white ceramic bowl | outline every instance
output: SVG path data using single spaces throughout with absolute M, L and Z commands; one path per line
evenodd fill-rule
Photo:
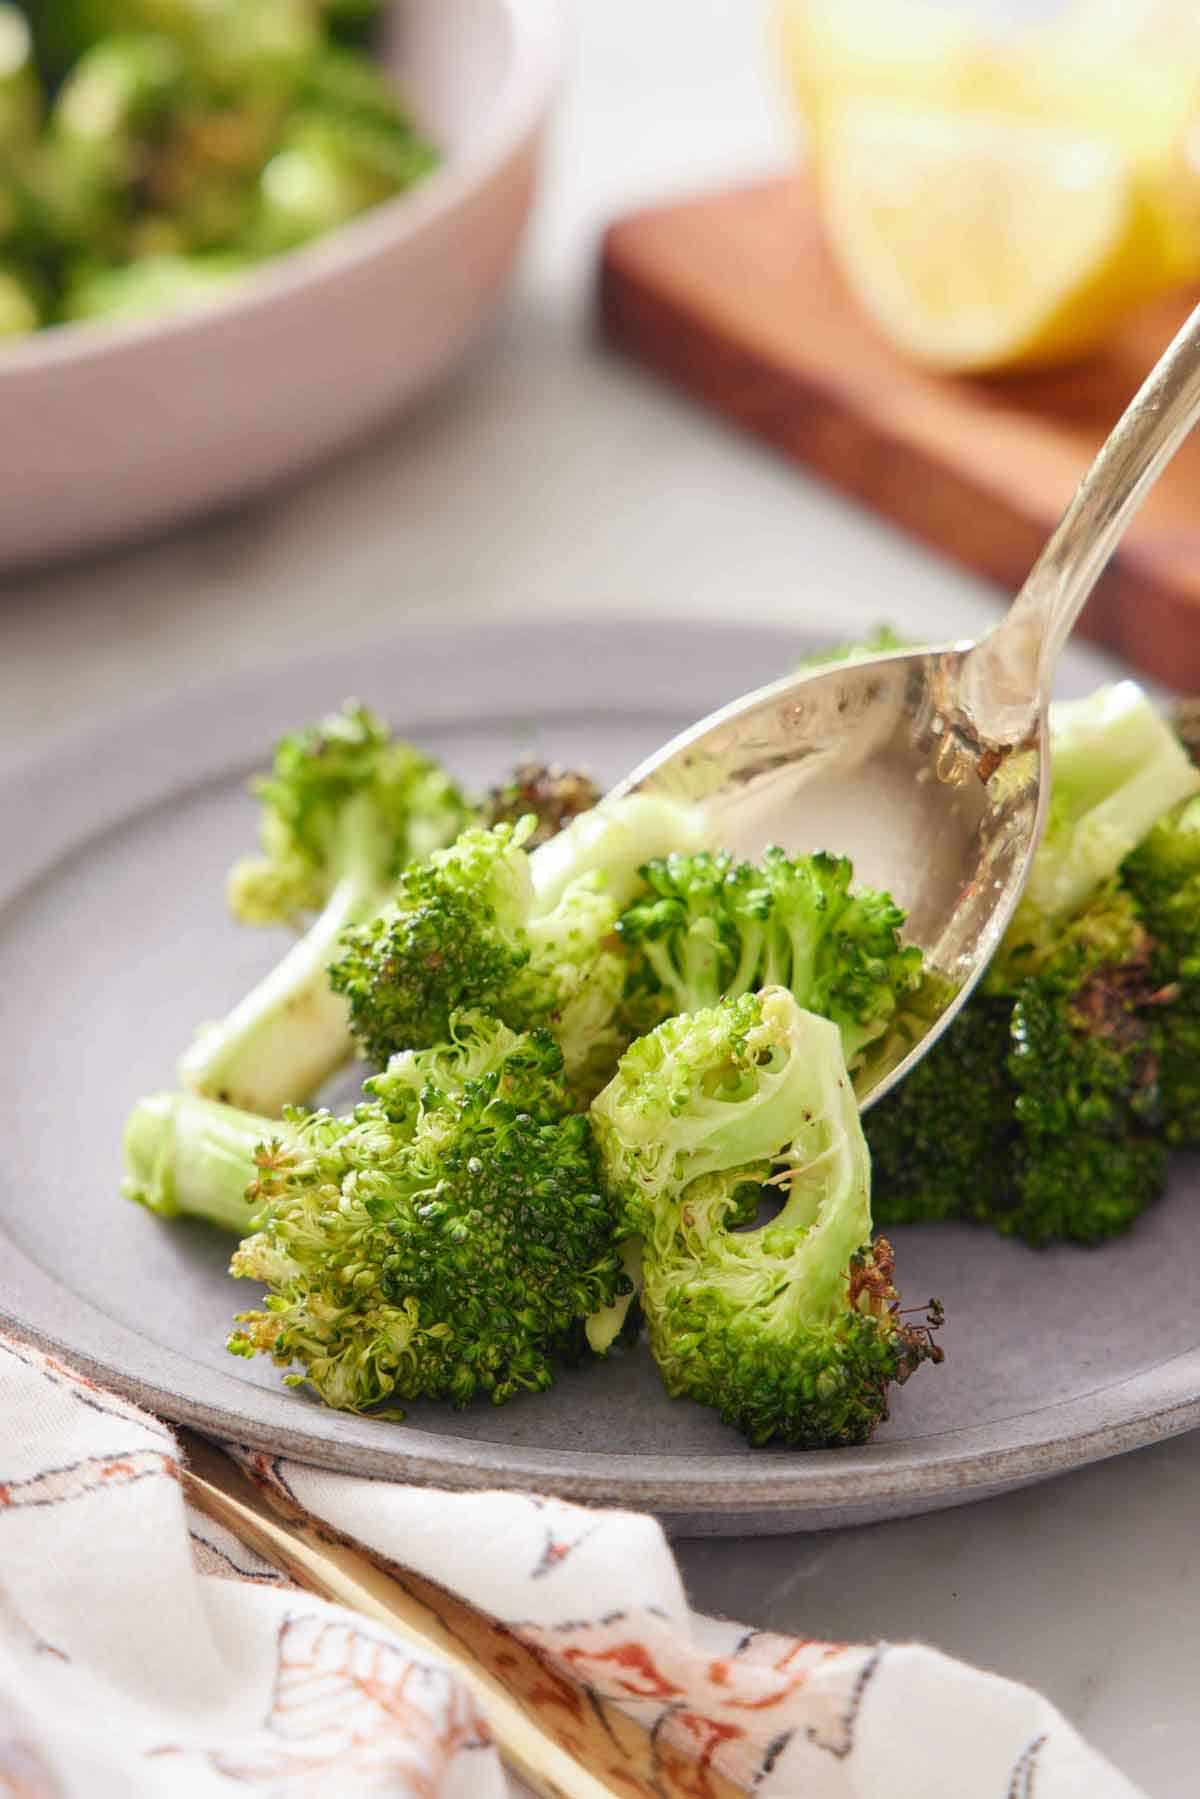
M 386 416 L 427 386 L 463 352 L 497 304 L 514 261 L 534 189 L 541 140 L 559 65 L 559 0 L 397 0 L 385 51 L 445 161 L 427 181 L 313 244 L 266 265 L 215 306 L 146 322 L 60 326 L 0 348 L 0 565 L 11 567 L 109 542 L 230 501 L 294 473 Z

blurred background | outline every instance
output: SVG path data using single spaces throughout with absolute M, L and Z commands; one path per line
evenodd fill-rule
M 487 96 L 502 84 L 494 45 L 477 69 L 459 57 L 477 92 L 454 101 L 446 61 L 455 43 L 417 45 L 431 99 L 392 124 L 412 183 L 366 215 L 330 233 L 324 224 L 379 196 L 319 164 L 330 143 L 317 131 L 284 142 L 294 187 L 275 166 L 274 250 L 291 231 L 318 240 L 248 275 L 208 310 L 132 324 L 94 316 L 0 346 L 1 403 L 13 542 L 38 508 L 28 472 L 40 456 L 59 486 L 28 545 L 0 582 L 0 733 L 6 745 L 236 666 L 254 665 L 404 628 L 408 622 L 530 611 L 780 617 L 846 637 L 884 617 L 914 636 L 973 631 L 992 617 L 997 593 L 603 346 L 594 325 L 598 243 L 613 220 L 684 196 L 719 194 L 793 167 L 806 140 L 816 151 L 826 209 L 837 208 L 845 312 L 897 368 L 1001 414 L 1045 376 L 917 374 L 925 361 L 971 366 L 1067 357 L 1070 394 L 1091 394 L 1126 315 L 1192 278 L 1187 146 L 1198 49 L 1193 8 L 1125 0 L 1083 0 L 1082 8 L 843 0 L 836 7 L 756 0 L 520 4 L 542 55 L 560 20 L 565 45 L 536 204 L 505 302 L 504 244 L 477 277 L 488 302 L 441 348 L 451 371 L 430 387 L 418 367 L 411 398 L 401 382 L 393 404 L 401 410 L 299 482 L 223 501 L 216 513 L 132 546 L 62 559 L 87 507 L 88 473 L 115 492 L 113 462 L 132 453 L 135 490 L 154 490 L 166 452 L 149 447 L 164 415 L 186 463 L 222 461 L 221 426 L 243 383 L 241 366 L 274 331 L 288 348 L 262 375 L 272 395 L 293 390 L 273 429 L 306 461 L 306 427 L 346 435 L 349 421 L 325 418 L 323 397 L 374 370 L 385 388 L 428 334 L 428 321 L 463 298 L 436 284 L 405 314 L 411 262 L 372 279 L 371 255 L 479 179 L 488 145 Z M 1134 363 L 1114 366 L 1072 420 L 1051 480 L 1069 484 L 1113 397 L 1136 382 Z M 102 255 L 172 257 L 186 238 L 147 217 L 145 151 L 123 235 Z M 423 169 L 423 119 L 431 111 L 466 140 L 465 167 Z M 425 280 L 465 251 L 459 237 L 408 245 Z M 478 46 L 482 1 L 448 0 L 433 11 Z M 356 367 L 344 361 L 362 335 L 353 306 L 374 303 L 373 335 Z M 961 328 L 980 292 L 1000 297 L 982 331 Z M 90 507 L 88 530 L 103 537 L 120 495 Z M 265 255 L 261 217 L 231 261 Z M 101 82 L 93 135 L 121 109 Z M 74 259 L 90 275 L 93 308 L 101 257 L 93 244 Z M 82 34 L 123 1 L 95 0 Z M 138 373 L 145 342 L 171 355 Z M 1100 355 L 1077 363 L 1078 325 Z M 80 304 L 80 273 L 53 277 Z M 362 291 L 347 309 L 339 282 L 357 277 Z M 251 426 L 225 425 L 232 457 Z M 922 204 L 889 205 L 888 181 Z M 177 13 L 184 0 L 127 0 Z M 738 288 L 737 258 L 718 277 Z

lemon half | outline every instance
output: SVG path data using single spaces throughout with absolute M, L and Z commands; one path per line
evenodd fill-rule
M 845 103 L 828 122 L 819 170 L 829 244 L 861 306 L 901 350 L 936 368 L 966 371 L 1026 367 L 1062 360 L 1093 346 L 1138 300 L 1160 290 L 1169 276 L 1166 256 L 1133 170 L 1116 146 L 1101 137 L 1006 115 L 950 113 L 876 99 Z
M 934 105 L 952 110 L 1032 110 L 1040 104 L 1018 34 L 994 35 L 982 31 L 970 12 L 917 0 L 775 0 L 774 33 L 784 72 L 815 150 L 819 153 L 826 124 L 846 101 L 865 97 Z

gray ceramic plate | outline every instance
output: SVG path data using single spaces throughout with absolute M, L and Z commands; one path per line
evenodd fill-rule
M 945 1367 L 924 1370 L 897 1396 L 892 1417 L 867 1449 L 813 1453 L 751 1451 L 709 1412 L 665 1397 L 645 1351 L 567 1375 L 550 1395 L 459 1413 L 421 1406 L 404 1425 L 335 1414 L 280 1386 L 274 1369 L 229 1358 L 222 1343 L 241 1294 L 224 1273 L 227 1243 L 200 1226 L 162 1223 L 118 1199 L 120 1124 L 138 1094 L 167 1084 L 190 1023 L 221 1012 L 275 956 L 278 943 L 228 922 L 221 898 L 226 864 L 251 841 L 255 819 L 242 784 L 276 734 L 354 692 L 379 706 L 472 782 L 485 783 L 529 745 L 613 778 L 695 716 L 788 668 L 802 645 L 778 631 L 563 624 L 406 639 L 387 649 L 190 697 L 52 751 L 9 775 L 0 792 L 0 1018 L 8 1118 L 0 1138 L 0 1316 L 169 1418 L 340 1469 L 461 1486 L 532 1485 L 574 1497 L 657 1509 L 677 1530 L 734 1533 L 828 1526 L 956 1504 L 1151 1441 L 1200 1422 L 1200 1268 L 1193 1253 L 1196 1170 L 1179 1162 L 1167 1197 L 1129 1237 L 1099 1251 L 1034 1252 L 963 1227 L 896 1233 L 900 1274 L 911 1301 L 939 1294 L 948 1306 Z

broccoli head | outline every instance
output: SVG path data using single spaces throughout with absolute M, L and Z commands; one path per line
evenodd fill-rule
M 1200 978 L 1200 800 L 1190 800 L 1166 813 L 1125 861 L 1121 873 L 1122 882 L 1135 899 L 1141 915 L 1171 973 L 1183 979 Z
M 1166 1156 L 1159 1136 L 1162 993 L 1154 977 L 1151 941 L 1128 894 L 1109 882 L 1074 918 L 1037 946 L 1018 934 L 1006 941 L 984 981 L 942 1038 L 895 1091 L 873 1108 L 864 1126 L 875 1166 L 877 1214 L 882 1225 L 959 1216 L 978 1220 L 1036 1246 L 1055 1240 L 1100 1241 L 1128 1227 L 1163 1189 Z
M 1154 941 L 1153 969 L 1165 1000 L 1160 1011 L 1160 1095 L 1167 1141 L 1180 1146 L 1200 1142 L 1200 800 L 1190 800 L 1166 814 L 1122 866 L 1122 879 Z
M 1054 703 L 1050 711 L 1051 793 L 1046 827 L 1009 939 L 1045 940 L 1113 876 L 1166 810 L 1200 790 L 1200 776 L 1168 723 L 1133 682 L 1101 688 L 1084 700 Z
M 486 830 L 470 827 L 447 849 L 403 872 L 390 908 L 343 936 L 340 952 L 330 971 L 333 987 L 348 997 L 353 1027 L 368 1057 L 379 1065 L 407 1046 L 428 1047 L 447 1037 L 450 1017 L 466 1003 L 500 1014 L 530 957 L 523 929 L 533 901 L 524 844 L 534 828 L 531 820 Z
M 1200 1028 L 1189 1016 L 1168 914 L 1187 877 L 1188 845 L 1171 823 L 1188 817 L 1198 776 L 1179 740 L 1134 683 L 1124 683 L 1051 709 L 1050 731 L 1053 783 L 1049 819 L 1022 903 L 984 981 L 947 1033 L 867 1118 L 866 1131 L 876 1169 L 876 1206 L 882 1224 L 971 1216 L 1036 1245 L 1054 1240 L 1098 1241 L 1128 1226 L 1161 1191 L 1165 1177 L 1164 1141 L 1200 1136 L 1200 1083 L 1194 1075 Z M 1174 908 L 1186 940 L 1193 902 L 1184 896 Z M 1158 824 L 1163 808 L 1183 804 Z
M 629 1283 L 615 1245 L 615 1207 L 603 1192 L 588 1119 L 569 1104 L 559 1049 L 545 1031 L 521 1035 L 478 1015 L 455 1018 L 449 1042 L 432 1051 L 401 1056 L 367 1087 L 370 1097 L 347 1117 L 290 1112 L 282 1122 L 250 1118 L 186 1094 L 142 1102 L 127 1132 L 131 1195 L 166 1213 L 183 1211 L 254 1232 L 235 1252 L 230 1272 L 267 1285 L 264 1306 L 241 1315 L 228 1347 L 241 1356 L 265 1353 L 334 1408 L 360 1410 L 386 1400 L 438 1399 L 461 1405 L 480 1394 L 496 1403 L 551 1385 L 557 1366 L 585 1351 L 585 1316 L 614 1302 Z
M 900 1084 L 865 1114 L 864 1129 L 872 1160 L 876 1220 L 885 1230 L 901 1224 L 942 1221 L 976 1213 L 987 1218 L 995 1214 L 1008 1190 L 1014 1123 L 1012 1082 L 1007 1069 L 1012 1009 L 1009 1000 L 976 991 L 933 1047 L 924 1054 Z
M 454 839 L 472 813 L 456 785 L 433 759 L 393 737 L 381 720 L 360 705 L 351 705 L 278 743 L 271 773 L 254 784 L 262 805 L 263 856 L 235 866 L 229 883 L 233 913 L 246 922 L 280 924 L 317 916 L 290 951 L 223 1021 L 204 1028 L 181 1062 L 181 1079 L 193 1090 L 252 1111 L 276 1113 L 286 1104 L 304 1101 L 354 1053 L 347 1005 L 331 988 L 327 972 L 343 929 L 374 914 L 387 901 L 405 864 Z
M 517 1029 L 545 1025 L 559 1038 L 571 1080 L 592 1093 L 606 1079 L 629 1036 L 621 1011 L 627 968 L 615 927 L 621 907 L 638 887 L 640 866 L 657 847 L 698 842 L 697 816 L 671 802 L 635 796 L 584 812 L 554 838 L 528 853 L 538 823 L 531 814 L 518 823 L 468 829 L 454 844 L 402 873 L 392 905 L 365 924 L 347 931 L 331 975 L 334 988 L 347 997 L 355 1031 L 367 1055 L 380 1064 L 403 1049 L 427 1047 L 445 1038 L 449 1016 L 461 1009 L 483 1009 Z
M 923 1361 L 942 1359 L 930 1333 L 942 1314 L 934 1302 L 925 1327 L 904 1323 L 893 1281 L 893 1256 L 885 1240 L 871 1244 L 870 1161 L 836 1026 L 800 1008 L 790 991 L 778 987 L 728 1000 L 689 1017 L 674 1017 L 631 1046 L 591 1111 L 605 1176 L 620 1206 L 622 1227 L 642 1240 L 641 1304 L 651 1347 L 669 1392 L 712 1407 L 756 1444 L 774 1440 L 808 1448 L 865 1442 L 887 1411 L 889 1389 Z M 750 1229 L 764 1193 L 782 1198 L 782 1208 L 767 1222 Z
M 1035 1245 L 1057 1240 L 1097 1242 L 1127 1229 L 1164 1189 L 1166 1150 L 1156 1131 L 1158 1062 L 1155 1027 L 1142 1012 L 1144 969 L 1135 964 L 1094 968 L 1073 988 L 1058 988 L 1050 981 L 1029 981 L 1013 1005 L 1008 1068 L 1014 1083 L 1018 1135 L 1014 1150 L 1011 1190 L 991 1217 L 999 1229 Z
M 262 855 L 239 862 L 230 873 L 230 908 L 244 923 L 272 925 L 294 923 L 320 910 L 346 875 L 363 869 L 375 891 L 386 890 L 409 862 L 421 860 L 454 839 L 471 820 L 472 811 L 459 789 L 437 762 L 408 743 L 396 739 L 378 715 L 353 702 L 314 725 L 285 736 L 276 746 L 271 772 L 251 783 L 261 805 Z
M 766 986 L 786 986 L 802 1007 L 834 1021 L 840 1030 L 847 1064 L 854 1070 L 868 1046 L 887 1033 L 902 999 L 916 989 L 922 976 L 922 952 L 900 941 L 905 914 L 886 893 L 852 890 L 853 867 L 847 858 L 822 853 L 790 859 L 781 848 L 768 848 L 760 865 L 739 863 L 726 853 L 679 855 L 654 860 L 643 870 L 649 893 L 626 909 L 617 926 L 626 944 L 639 952 L 646 985 L 658 991 L 668 1013 L 691 1013 Z

